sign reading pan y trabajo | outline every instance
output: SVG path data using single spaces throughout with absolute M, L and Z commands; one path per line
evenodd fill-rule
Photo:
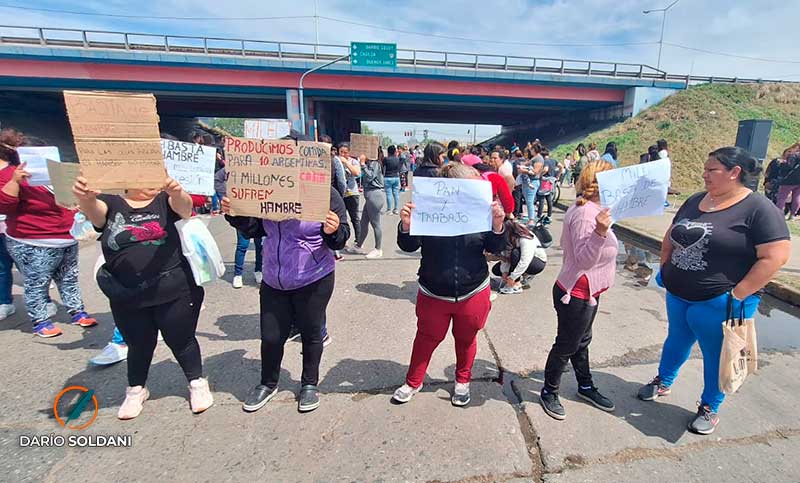
M 351 42 L 351 64 L 355 66 L 382 67 L 396 67 L 397 63 L 397 49 L 396 44 L 379 43 Z

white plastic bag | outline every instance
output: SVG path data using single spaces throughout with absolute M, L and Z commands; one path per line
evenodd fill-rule
M 179 220 L 175 224 L 181 239 L 182 252 L 189 262 L 196 284 L 201 285 L 209 283 L 223 276 L 225 272 L 225 268 L 223 260 L 217 245 L 207 226 L 207 221 L 198 217 L 194 217 L 187 220 Z

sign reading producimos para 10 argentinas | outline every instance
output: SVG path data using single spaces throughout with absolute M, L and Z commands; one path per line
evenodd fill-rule
M 235 216 L 250 216 L 278 221 L 289 219 L 320 222 L 324 221 L 330 208 L 331 161 L 329 144 L 305 141 L 248 139 L 244 138 L 226 138 L 225 145 L 227 181 L 227 195 L 230 200 L 231 214 Z

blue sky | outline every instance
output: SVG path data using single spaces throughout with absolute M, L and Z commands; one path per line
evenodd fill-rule
M 641 10 L 665 7 L 672 0 L 514 0 L 492 1 L 466 0 L 454 1 L 318 0 L 318 27 L 320 43 L 348 44 L 352 40 L 395 42 L 400 47 L 491 54 L 573 58 L 578 59 L 656 64 L 661 14 L 644 15 Z M 314 42 L 316 35 L 314 18 L 259 20 L 252 17 L 315 16 L 314 0 L 140 0 L 135 3 L 117 0 L 47 1 L 0 0 L 1 24 L 133 31 L 137 32 Z M 800 51 L 796 50 L 797 20 L 800 16 L 800 0 L 682 0 L 671 9 L 667 18 L 661 68 L 673 73 L 770 78 L 800 80 Z M 152 18 L 113 18 L 7 8 L 3 5 L 109 14 L 150 16 Z M 151 16 L 196 17 L 247 17 L 247 20 L 179 20 L 155 19 Z M 437 126 L 434 130 L 466 137 L 466 127 L 450 128 Z M 383 127 L 392 136 L 414 126 L 405 124 Z M 480 128 L 479 137 L 492 129 Z M 699 49 L 730 55 L 710 54 Z M 422 34 L 402 33 L 398 29 Z M 461 39 L 435 37 L 430 34 Z

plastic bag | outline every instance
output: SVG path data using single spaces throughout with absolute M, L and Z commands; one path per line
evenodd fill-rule
M 187 220 L 181 220 L 175 223 L 181 240 L 182 252 L 190 265 L 196 285 L 201 285 L 209 283 L 223 276 L 225 272 L 225 266 L 218 247 L 204 220 L 198 217 L 194 217 Z
M 92 224 L 85 216 L 82 212 L 75 212 L 73 225 L 70 230 L 70 234 L 75 240 L 84 241 L 92 241 L 98 239 L 98 234 L 95 230 Z

